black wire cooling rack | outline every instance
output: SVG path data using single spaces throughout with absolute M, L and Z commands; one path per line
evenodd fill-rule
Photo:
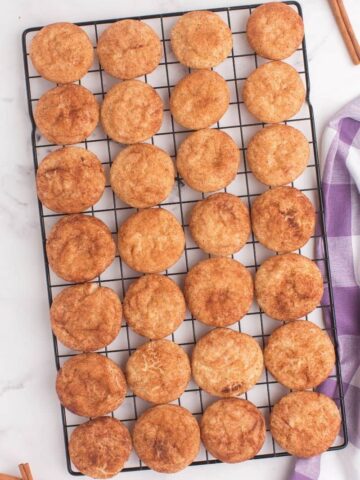
M 305 39 L 301 47 L 286 61 L 296 68 L 306 84 L 308 99 L 299 114 L 286 122 L 300 129 L 307 136 L 311 149 L 311 158 L 307 169 L 292 185 L 303 191 L 316 206 L 318 228 L 316 233 L 299 252 L 315 260 L 323 273 L 325 292 L 323 302 L 307 318 L 327 330 L 334 340 L 336 351 L 336 367 L 331 375 L 334 385 L 334 397 L 340 408 L 342 419 L 342 431 L 331 451 L 346 447 L 347 439 L 343 389 L 339 362 L 337 334 L 324 218 L 323 203 L 320 185 L 320 171 L 314 122 L 313 110 L 309 100 L 310 84 Z M 238 196 L 250 206 L 253 198 L 268 188 L 258 183 L 246 166 L 246 147 L 251 136 L 264 126 L 248 113 L 241 98 L 242 85 L 251 71 L 265 61 L 251 52 L 246 39 L 246 21 L 256 4 L 236 7 L 211 9 L 228 23 L 233 35 L 233 49 L 231 55 L 215 69 L 227 80 L 231 93 L 229 109 L 216 126 L 230 134 L 238 144 L 242 155 L 241 166 L 234 181 L 225 190 Z M 169 33 L 172 26 L 183 12 L 132 17 L 146 21 L 158 34 L 163 44 L 163 60 L 155 71 L 141 79 L 153 86 L 164 100 L 164 120 L 160 131 L 151 139 L 151 143 L 163 148 L 174 158 L 178 147 L 188 132 L 174 121 L 169 112 L 169 96 L 173 87 L 182 76 L 190 71 L 178 63 L 170 48 Z M 182 259 L 165 273 L 181 285 L 186 273 L 192 265 L 205 256 L 192 241 L 188 231 L 187 219 L 190 208 L 205 195 L 192 191 L 178 177 L 172 195 L 160 206 L 175 214 L 184 227 L 186 238 L 186 247 Z M 59 146 L 49 144 L 36 129 L 32 112 L 40 95 L 53 85 L 41 78 L 33 68 L 27 51 L 34 34 L 42 27 L 34 27 L 24 31 L 22 40 L 29 113 L 32 125 L 32 143 L 35 172 L 42 157 Z M 258 384 L 244 396 L 251 401 L 261 410 L 265 417 L 267 426 L 266 440 L 262 449 L 255 458 L 266 458 L 287 455 L 272 439 L 269 429 L 269 414 L 272 406 L 286 391 L 266 370 Z M 119 224 L 135 210 L 118 200 L 107 184 L 103 198 L 86 213 L 97 217 L 106 222 L 115 236 Z M 263 348 L 266 339 L 279 322 L 269 319 L 255 302 L 249 313 L 234 328 L 252 335 Z M 129 283 L 139 275 L 127 267 L 117 255 L 112 265 L 93 282 L 112 287 L 122 299 Z M 124 367 L 127 358 L 145 339 L 136 335 L 124 323 L 118 338 L 101 352 Z M 39 203 L 39 209 L 49 303 L 60 290 L 67 285 L 50 271 L 45 252 L 46 238 L 51 226 L 62 216 L 48 210 Z M 105 136 L 99 126 L 96 131 L 80 145 L 96 153 L 107 170 L 121 147 Z M 189 353 L 197 339 L 209 329 L 188 315 L 183 325 L 170 337 Z M 107 75 L 96 62 L 80 83 L 88 88 L 102 101 L 107 91 L 116 81 Z M 208 404 L 214 399 L 191 382 L 177 403 L 187 408 L 197 417 L 201 415 Z M 253 235 L 242 250 L 234 256 L 253 272 L 271 253 L 259 244 Z M 124 404 L 111 414 L 121 420 L 130 428 L 138 416 L 150 405 L 128 392 Z M 61 411 L 68 469 L 72 475 L 81 475 L 71 464 L 68 451 L 68 441 L 71 431 L 79 424 L 87 420 L 76 416 L 61 407 Z M 99 36 L 106 27 L 120 19 L 116 19 L 76 23 L 88 33 L 95 47 Z M 56 367 L 60 368 L 64 361 L 75 353 L 65 348 L 53 337 Z M 193 465 L 218 463 L 203 447 Z M 124 471 L 147 469 L 133 452 Z M 283 2 L 292 6 L 302 15 L 301 7 L 296 1 Z M 315 242 L 321 242 L 320 248 L 315 249 Z M 316 251 L 322 251 L 324 255 L 316 256 Z

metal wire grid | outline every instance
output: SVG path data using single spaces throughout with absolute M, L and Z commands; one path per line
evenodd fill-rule
M 292 185 L 303 191 L 316 206 L 318 228 L 316 233 L 299 252 L 315 260 L 323 272 L 326 301 L 306 317 L 326 330 L 334 339 L 337 356 L 336 367 L 331 376 L 335 382 L 334 396 L 340 408 L 343 422 L 341 436 L 330 450 L 342 449 L 347 443 L 347 434 L 335 319 L 323 206 L 320 185 L 320 173 L 312 107 L 309 101 L 310 84 L 305 39 L 301 47 L 287 62 L 295 66 L 304 80 L 307 88 L 307 102 L 299 114 L 287 122 L 303 131 L 308 138 L 312 153 L 310 162 L 305 172 Z M 234 181 L 224 190 L 237 195 L 250 206 L 253 198 L 268 188 L 258 183 L 246 165 L 246 145 L 253 134 L 264 126 L 246 111 L 241 96 L 242 84 L 250 72 L 265 61 L 249 50 L 245 36 L 246 19 L 257 5 L 235 7 L 212 9 L 226 21 L 232 31 L 234 47 L 230 56 L 219 66 L 215 68 L 227 81 L 231 92 L 231 99 L 228 111 L 216 126 L 230 134 L 240 147 L 242 158 L 241 166 Z M 171 90 L 180 78 L 191 70 L 179 64 L 170 49 L 169 30 L 183 12 L 131 18 L 143 19 L 152 26 L 160 36 L 163 47 L 163 59 L 156 71 L 142 78 L 156 89 L 165 102 L 163 127 L 150 141 L 168 152 L 174 160 L 179 145 L 189 131 L 174 122 L 170 114 L 168 103 Z M 181 286 L 185 273 L 199 260 L 207 257 L 193 242 L 189 236 L 187 219 L 189 211 L 194 204 L 206 196 L 193 191 L 182 182 L 181 178 L 176 178 L 176 186 L 169 198 L 160 205 L 175 214 L 184 227 L 186 238 L 186 246 L 183 256 L 175 266 L 165 272 Z M 59 146 L 51 144 L 36 131 L 33 115 L 33 109 L 40 95 L 54 85 L 42 79 L 32 67 L 28 52 L 28 47 L 32 37 L 42 27 L 34 27 L 23 31 L 23 51 L 29 112 L 32 125 L 32 141 L 35 170 L 43 157 Z M 273 404 L 289 391 L 276 382 L 266 370 L 257 385 L 243 396 L 257 405 L 265 416 L 267 427 L 266 439 L 263 448 L 255 458 L 265 458 L 288 455 L 274 442 L 269 431 L 269 413 Z M 118 225 L 135 210 L 116 198 L 108 184 L 100 201 L 86 213 L 104 220 L 116 236 Z M 279 324 L 265 315 L 254 302 L 249 314 L 231 328 L 251 334 L 263 348 L 266 339 Z M 123 299 L 127 286 L 140 275 L 127 267 L 117 255 L 112 265 L 94 281 L 100 285 L 111 286 Z M 110 345 L 100 352 L 124 367 L 127 358 L 145 339 L 137 335 L 123 323 L 119 337 Z M 51 227 L 62 216 L 48 210 L 39 203 L 39 208 L 49 302 L 67 284 L 50 271 L 45 252 L 46 237 Z M 98 127 L 91 136 L 79 145 L 97 153 L 107 171 L 121 146 L 105 137 Z M 196 321 L 188 311 L 183 325 L 169 337 L 190 353 L 197 339 L 210 329 Z M 198 418 L 207 406 L 215 398 L 201 391 L 192 380 L 187 389 L 177 402 L 187 408 Z M 252 234 L 245 247 L 234 257 L 254 272 L 271 253 L 257 242 Z M 95 62 L 89 73 L 79 82 L 91 90 L 101 101 L 109 87 L 117 81 L 109 77 Z M 143 410 L 150 406 L 129 391 L 124 402 L 112 415 L 121 420 L 130 428 Z M 61 408 L 68 471 L 74 475 L 81 475 L 71 464 L 68 451 L 69 434 L 77 425 L 87 420 Z M 93 40 L 95 48 L 100 33 L 110 24 L 118 19 L 79 23 Z M 65 348 L 53 336 L 56 366 L 58 370 L 64 361 L 76 353 Z M 219 463 L 203 447 L 192 465 Z M 147 469 L 133 452 L 124 471 Z M 322 243 L 323 255 L 315 259 L 315 241 Z M 293 6 L 302 16 L 301 7 L 296 1 L 283 2 Z

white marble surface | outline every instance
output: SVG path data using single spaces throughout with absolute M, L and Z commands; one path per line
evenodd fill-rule
M 117 0 L 63 0 L 58 2 L 39 0 L 3 0 L 1 12 L 0 45 L 1 54 L 0 125 L 1 148 L 0 199 L 1 310 L 0 331 L 0 472 L 17 473 L 16 465 L 24 460 L 31 463 L 36 480 L 71 478 L 66 472 L 60 412 L 53 386 L 55 370 L 48 317 L 48 308 L 34 180 L 30 138 L 30 123 L 28 119 L 23 74 L 20 35 L 25 28 L 63 20 L 77 21 L 174 11 L 185 9 L 235 5 L 249 3 L 238 0 L 156 0 L 152 1 L 140 0 L 125 1 Z M 300 0 L 304 11 L 311 78 L 311 97 L 315 112 L 318 136 L 333 112 L 360 93 L 360 68 L 352 65 L 331 14 L 326 0 Z M 230 476 L 249 479 L 286 480 L 293 461 L 290 457 L 249 462 L 239 465 L 221 465 L 191 468 L 173 476 L 178 479 L 201 477 L 220 480 Z M 351 446 L 347 451 L 323 455 L 321 480 L 346 480 L 346 458 L 351 457 Z M 150 472 L 120 474 L 122 479 L 147 480 L 166 477 Z M 360 0 L 345 0 L 353 15 L 360 25 Z

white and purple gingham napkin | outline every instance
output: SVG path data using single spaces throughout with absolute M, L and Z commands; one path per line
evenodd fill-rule
M 341 367 L 345 398 L 345 405 L 351 454 L 341 454 L 341 461 L 347 462 L 343 467 L 344 479 L 354 480 L 360 478 L 360 192 L 360 96 L 339 111 L 331 121 L 324 132 L 322 144 L 322 157 L 325 162 L 322 185 L 324 200 L 325 220 L 328 237 L 329 252 L 339 344 Z M 316 480 L 320 477 L 321 456 L 308 459 L 297 459 L 291 480 Z M 336 379 L 329 379 L 319 389 L 331 397 L 336 388 Z M 328 299 L 324 298 L 323 301 L 328 304 Z M 320 243 L 317 248 L 321 248 Z

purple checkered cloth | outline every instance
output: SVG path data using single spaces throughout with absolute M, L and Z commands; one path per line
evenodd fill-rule
M 326 230 L 328 234 L 329 254 L 332 277 L 342 376 L 344 385 L 345 403 L 349 440 L 355 447 L 360 449 L 360 290 L 359 282 L 360 274 L 360 197 L 358 187 L 360 183 L 360 96 L 338 112 L 329 124 L 324 133 L 322 155 L 325 162 L 322 186 L 324 201 Z M 320 477 L 321 456 L 308 459 L 297 459 L 290 480 L 316 480 Z M 329 379 L 319 389 L 329 395 L 333 395 L 336 389 L 335 379 Z M 320 241 L 317 247 L 319 254 L 321 248 Z M 324 302 L 328 303 L 328 299 L 324 298 Z

